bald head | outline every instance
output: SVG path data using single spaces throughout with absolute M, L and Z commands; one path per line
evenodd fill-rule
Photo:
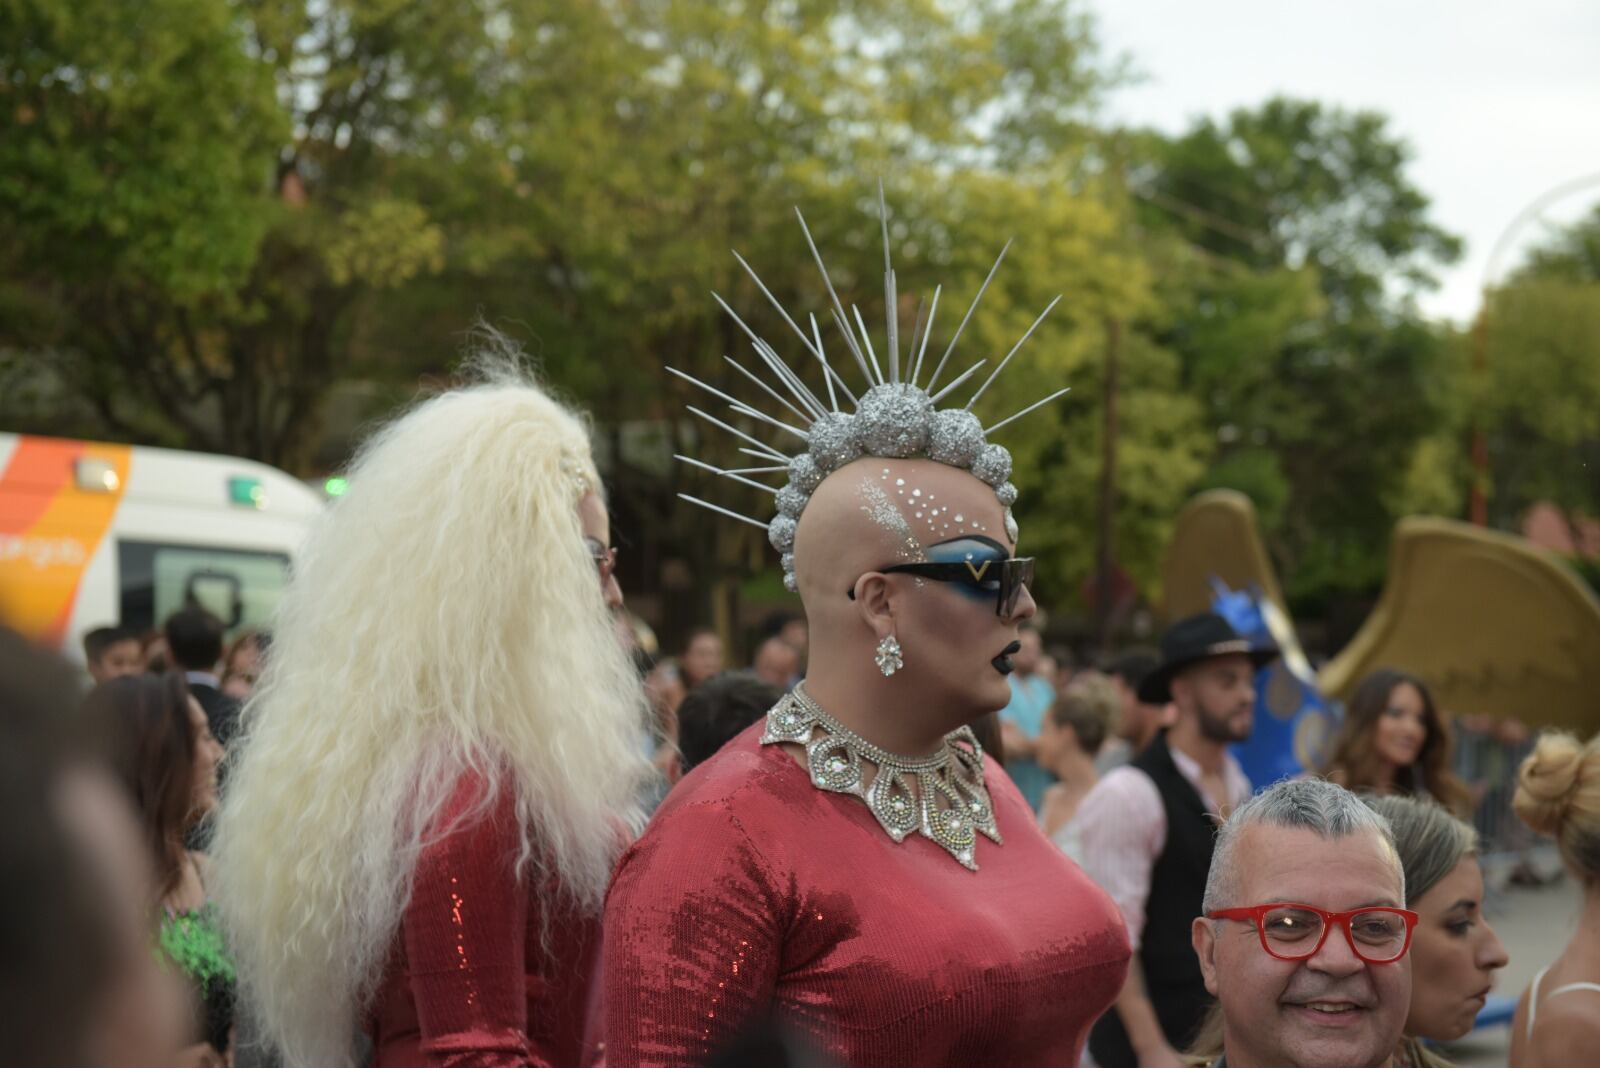
M 1005 528 L 1005 511 L 992 488 L 964 470 L 930 460 L 863 458 L 844 466 L 824 480 L 811 497 L 799 522 L 794 548 L 796 576 L 809 619 L 819 620 L 819 612 L 849 611 L 844 595 L 861 575 L 895 564 L 925 561 L 928 547 L 965 536 L 980 535 L 1013 549 Z

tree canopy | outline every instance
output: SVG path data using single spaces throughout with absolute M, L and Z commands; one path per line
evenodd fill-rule
M 742 396 L 749 341 L 709 297 L 715 291 L 788 357 L 800 347 L 730 251 L 737 249 L 786 308 L 823 311 L 827 300 L 792 211 L 802 208 L 843 297 L 883 321 L 876 182 L 886 185 L 905 335 L 935 286 L 943 286 L 933 347 L 946 339 L 1008 237 L 1015 240 L 953 360 L 1001 355 L 1056 295 L 1066 296 L 978 409 L 989 422 L 1064 384 L 1071 395 L 1005 431 L 1025 492 L 1017 510 L 1048 601 L 1072 605 L 1096 560 L 1109 353 L 1116 352 L 1117 450 L 1113 536 L 1117 563 L 1152 595 L 1171 519 L 1194 490 L 1229 484 L 1255 498 L 1292 594 L 1305 601 L 1376 586 L 1392 521 L 1411 510 L 1460 508 L 1467 413 L 1460 345 L 1418 316 L 1411 297 L 1460 252 L 1408 175 L 1410 149 L 1379 114 L 1284 98 L 1199 121 L 1179 136 L 1107 128 L 1095 107 L 1116 80 L 1079 5 L 1052 0 L 844 0 L 840 2 L 481 0 L 442 6 L 391 0 L 0 0 L 0 417 L 8 426 L 247 454 L 304 473 L 339 462 L 362 422 L 450 371 L 480 317 L 525 346 L 554 386 L 594 411 L 622 528 L 638 531 L 627 576 L 638 588 L 671 592 L 686 573 L 711 578 L 724 602 L 747 574 L 769 565 L 756 532 L 707 525 L 673 496 L 710 488 L 669 459 L 695 444 L 687 386 L 664 372 L 669 364 Z M 1593 232 L 1551 245 L 1538 277 L 1500 294 L 1494 336 L 1544 379 L 1580 373 L 1594 264 Z M 1494 411 L 1507 459 L 1564 478 L 1519 444 L 1533 426 L 1553 450 L 1596 438 L 1576 389 L 1560 411 L 1496 378 Z

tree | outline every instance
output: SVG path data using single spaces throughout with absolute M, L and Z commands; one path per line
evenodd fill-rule
M 1380 581 L 1389 530 L 1402 511 L 1417 453 L 1445 418 L 1433 382 L 1444 358 L 1441 333 L 1419 320 L 1410 299 L 1416 288 L 1430 284 L 1434 269 L 1459 255 L 1459 242 L 1428 220 L 1428 201 L 1404 173 L 1411 153 L 1375 112 L 1345 112 L 1313 102 L 1276 98 L 1255 109 L 1239 109 L 1222 122 L 1203 120 L 1181 138 L 1151 139 L 1128 180 L 1144 206 L 1144 225 L 1182 241 L 1191 254 L 1175 259 L 1165 289 L 1174 310 L 1163 340 L 1183 355 L 1183 382 L 1201 402 L 1218 439 L 1215 460 L 1200 484 L 1240 487 L 1256 499 L 1292 599 L 1309 608 L 1336 590 L 1367 591 Z
M 1473 376 L 1472 406 L 1488 433 L 1493 486 L 1491 521 L 1496 525 L 1515 529 L 1530 506 L 1539 501 L 1551 501 L 1572 517 L 1600 515 L 1600 209 L 1598 205 L 1588 216 L 1556 232 L 1534 249 L 1505 285 L 1490 293 L 1483 314 L 1487 349 L 1482 373 Z
M 627 416 L 659 397 L 654 376 L 615 373 L 645 353 L 703 352 L 734 341 L 701 294 L 737 283 L 727 246 L 777 232 L 790 203 L 806 201 L 827 238 L 885 171 L 902 212 L 921 208 L 915 183 L 1059 149 L 1083 132 L 1086 101 L 1096 82 L 1085 24 L 1046 0 L 752 6 L 742 2 L 610 4 L 523 0 L 438 7 L 385 0 L 158 0 L 138 6 L 6 0 L 0 30 L 23 47 L 3 61 L 17 106 L 0 114 L 9 182 L 0 186 L 0 217 L 16 253 L 0 265 L 7 303 L 35 310 L 7 324 L 0 343 L 25 352 L 53 351 L 73 391 L 91 398 L 108 430 L 303 465 L 315 443 L 319 407 L 341 376 L 441 371 L 474 309 L 525 324 L 558 382 Z M 139 208 L 90 227 L 85 219 L 114 187 Z
M 33 190 L 0 184 L 0 223 L 29 254 L 0 257 L 0 299 L 35 310 L 0 327 L 0 344 L 34 362 L 42 351 L 111 435 L 249 455 L 298 469 L 318 458 L 319 421 L 334 385 L 360 379 L 405 384 L 447 373 L 477 313 L 524 343 L 552 384 L 600 413 L 621 529 L 649 532 L 635 557 L 645 589 L 671 559 L 727 589 L 759 551 L 759 534 L 706 522 L 674 499 L 679 488 L 705 493 L 703 480 L 666 462 L 672 452 L 692 452 L 698 428 L 681 413 L 692 392 L 661 369 L 667 363 L 746 396 L 750 389 L 721 358 L 750 359 L 748 340 L 707 297 L 713 289 L 791 356 L 793 339 L 727 250 L 737 246 L 787 307 L 824 309 L 823 292 L 790 210 L 802 204 L 844 299 L 881 307 L 873 180 L 885 177 L 904 292 L 972 293 L 1003 235 L 1031 230 L 1022 207 L 1074 195 L 1098 72 L 1086 23 L 1055 0 L 858 0 L 830 5 L 656 0 L 647 3 L 499 0 L 441 6 L 386 0 L 152 0 L 138 12 L 93 0 L 119 18 L 71 18 L 69 5 L 3 0 L 5 39 L 29 42 L 17 59 L 0 54 L 12 85 L 56 118 L 49 142 L 27 147 L 0 127 L 8 151 L 34 162 Z M 143 218 L 121 224 L 132 241 L 182 247 L 230 233 L 201 284 L 106 256 L 101 235 L 78 226 L 70 194 L 54 216 L 24 210 L 37 190 L 66 190 L 65 161 L 76 149 L 93 175 L 162 188 L 168 158 L 140 132 L 167 123 L 192 132 L 195 151 L 181 163 L 195 185 L 229 192 L 174 234 Z M 1029 264 L 1038 286 L 1059 285 L 1060 267 L 1095 278 L 1097 250 L 1067 238 L 1059 255 L 1044 241 Z M 135 121 L 85 122 L 75 105 L 129 83 L 152 97 Z M 991 293 L 968 341 L 1031 313 L 1010 304 L 1025 286 L 1011 281 Z M 189 202 L 175 191 L 164 218 L 181 216 Z M 165 51 L 196 57 L 191 65 L 159 62 Z M 1055 339 L 1083 327 L 1065 317 Z

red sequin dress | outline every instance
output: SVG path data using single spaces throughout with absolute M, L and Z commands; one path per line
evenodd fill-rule
M 553 900 L 550 889 L 536 897 L 514 871 L 519 845 L 513 798 L 504 790 L 488 815 L 456 828 L 424 850 L 416 867 L 414 889 L 366 1024 L 375 1049 L 373 1068 L 566 1068 L 584 1063 L 583 1035 L 589 988 L 598 944 L 598 919 L 564 907 L 555 915 L 541 916 L 541 903 Z M 481 796 L 482 782 L 472 777 L 463 781 L 440 817 L 440 827 L 448 827 Z
M 859 797 L 821 791 L 783 747 L 758 745 L 764 724 L 758 722 L 675 787 L 643 836 L 623 856 L 609 892 L 604 923 L 606 1068 L 695 1065 L 769 1015 L 851 1068 L 1077 1065 L 1091 1023 L 1115 1000 L 1127 972 L 1131 949 L 1124 926 L 1111 900 L 1041 834 L 1022 796 L 991 759 L 985 761 L 986 778 L 1003 845 L 979 839 L 974 873 L 937 844 L 916 834 L 895 844 Z

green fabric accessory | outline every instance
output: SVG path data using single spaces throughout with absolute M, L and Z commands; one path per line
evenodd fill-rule
M 228 952 L 215 905 L 207 904 L 200 909 L 166 914 L 162 921 L 158 938 L 160 949 L 170 961 L 205 987 L 216 981 L 231 985 L 237 979 L 234 966 Z

